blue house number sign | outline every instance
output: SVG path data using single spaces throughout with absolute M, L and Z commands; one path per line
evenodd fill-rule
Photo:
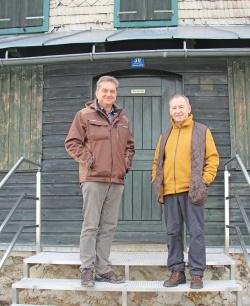
M 136 68 L 141 67 L 139 68 L 144 67 L 144 58 L 138 57 L 133 57 L 135 58 L 131 58 L 131 67 L 132 67 Z

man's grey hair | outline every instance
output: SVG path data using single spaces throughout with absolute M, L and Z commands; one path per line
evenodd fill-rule
M 172 100 L 176 98 L 183 98 L 186 102 L 186 103 L 190 105 L 190 103 L 188 97 L 184 95 L 180 94 L 175 94 L 175 95 L 171 97 L 169 101 L 169 105 L 171 105 Z
M 105 81 L 111 82 L 115 85 L 116 89 L 119 87 L 119 82 L 115 77 L 111 76 L 109 76 L 105 75 L 105 76 L 100 77 L 97 82 L 96 85 L 96 90 L 97 90 L 101 87 L 101 83 Z

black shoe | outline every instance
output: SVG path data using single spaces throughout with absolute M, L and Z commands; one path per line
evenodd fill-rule
M 87 269 L 83 269 L 81 273 L 81 285 L 85 287 L 94 287 L 95 283 L 95 275 L 94 270 L 90 268 L 85 268 Z
M 174 287 L 179 285 L 180 284 L 184 284 L 186 283 L 186 279 L 185 274 L 183 271 L 173 271 L 169 279 L 164 281 L 163 286 L 166 287 Z
M 125 282 L 125 278 L 122 276 L 117 275 L 114 271 L 113 272 L 112 270 L 104 274 L 100 275 L 96 275 L 96 281 L 107 282 L 112 283 L 116 283 L 116 284 L 120 283 L 124 283 Z
M 191 281 L 190 288 L 193 289 L 199 289 L 203 288 L 203 285 L 202 276 L 198 275 L 192 275 L 191 277 Z

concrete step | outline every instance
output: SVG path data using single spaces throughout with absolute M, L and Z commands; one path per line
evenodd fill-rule
M 112 265 L 117 266 L 125 266 L 125 271 L 126 279 L 129 279 L 129 266 L 166 266 L 167 260 L 167 252 L 111 252 L 110 259 Z M 79 253 L 70 253 L 48 252 L 42 252 L 28 258 L 24 259 L 24 276 L 29 278 L 29 269 L 31 265 L 38 264 L 68 265 L 80 265 L 80 258 Z M 234 277 L 235 263 L 232 258 L 222 253 L 206 253 L 207 266 L 228 266 L 230 269 L 230 278 L 233 279 Z M 187 263 L 187 253 L 184 257 Z
M 196 292 L 236 292 L 237 300 L 237 305 L 240 306 L 241 299 L 240 292 L 242 289 L 241 285 L 235 280 L 204 280 L 204 287 L 201 289 L 190 289 L 190 285 L 189 283 L 177 286 L 178 287 L 167 288 L 163 286 L 163 281 L 127 281 L 122 284 L 112 284 L 104 282 L 96 282 L 96 286 L 92 288 L 82 287 L 79 279 L 50 279 L 28 278 L 24 278 L 17 282 L 12 285 L 14 303 L 18 303 L 19 299 L 19 290 L 24 289 L 49 290 L 70 291 L 91 291 L 114 292 L 122 292 L 122 305 L 125 306 L 127 305 L 127 293 L 130 292 Z
M 162 266 L 166 265 L 167 261 L 167 252 L 111 252 L 110 259 L 112 265 L 127 265 L 142 266 L 146 265 L 153 266 Z M 75 265 L 80 265 L 80 257 L 79 253 L 41 252 L 24 260 L 24 263 L 33 264 L 52 264 Z M 221 253 L 210 253 L 206 254 L 207 266 L 227 266 L 234 265 L 234 262 L 231 257 L 225 254 Z M 187 254 L 185 254 L 184 259 L 187 263 Z
M 240 283 L 235 280 L 204 280 L 204 287 L 201 289 L 190 289 L 190 285 L 189 282 L 175 287 L 163 287 L 163 281 L 127 281 L 124 283 L 118 284 L 114 284 L 106 282 L 96 282 L 95 287 L 90 288 L 82 287 L 79 279 L 58 279 L 36 278 L 24 278 L 19 281 L 15 282 L 12 286 L 12 288 L 21 289 L 51 290 L 90 291 L 116 291 L 139 292 L 147 291 L 152 292 L 156 291 L 167 292 L 190 292 L 197 291 L 201 292 L 214 291 L 241 291 L 242 289 Z

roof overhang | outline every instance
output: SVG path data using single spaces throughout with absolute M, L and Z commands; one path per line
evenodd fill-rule
M 88 30 L 65 32 L 54 32 L 52 33 L 0 36 L 0 64 L 5 65 L 28 64 L 57 62 L 64 61 L 83 60 L 85 59 L 92 60 L 104 58 L 126 58 L 134 55 L 147 57 L 194 56 L 249 56 L 250 41 L 250 25 L 226 26 L 186 26 L 155 28 L 111 30 Z M 209 43 L 213 41 L 236 42 L 248 42 L 242 47 L 227 47 L 215 48 Z M 207 41 L 210 47 L 199 48 L 191 47 L 185 43 L 192 40 L 199 41 Z M 58 51 L 51 54 L 45 52 L 41 55 L 30 52 L 24 55 L 19 50 L 32 50 L 33 48 L 43 50 L 52 49 Z M 181 41 L 176 49 L 176 46 L 169 48 L 156 46 L 155 41 L 160 42 L 168 42 Z M 116 49 L 108 48 L 114 44 L 118 45 L 129 46 L 136 45 L 136 49 Z M 105 49 L 95 50 L 98 45 L 104 45 Z M 88 45 L 88 49 L 80 49 Z M 142 47 L 147 43 L 147 49 Z M 72 47 L 77 46 L 78 50 Z M 9 52 L 12 52 L 11 57 Z
M 131 29 L 115 30 L 92 30 L 64 32 L 58 32 L 38 34 L 32 34 L 9 36 L 0 36 L 0 49 L 4 49 L 16 47 L 52 46 L 58 45 L 77 44 L 98 43 L 120 41 L 163 39 L 181 39 L 185 40 L 190 39 L 214 39 L 218 40 L 225 39 L 250 39 L 250 25 L 240 25 L 238 26 L 184 26 L 160 28 Z

